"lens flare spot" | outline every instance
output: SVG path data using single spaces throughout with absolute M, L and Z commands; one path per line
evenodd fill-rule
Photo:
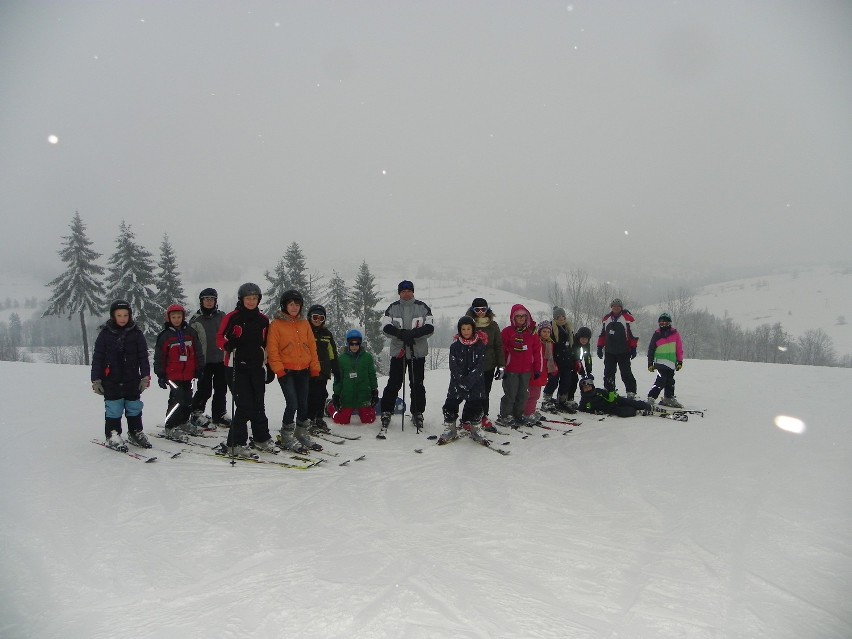
M 47 137 L 47 141 L 51 144 L 58 144 L 59 140 L 59 138 L 55 135 L 52 134 Z
M 797 434 L 800 434 L 804 432 L 806 428 L 805 423 L 801 420 L 797 418 L 783 415 L 779 415 L 775 417 L 774 422 L 777 427 L 785 431 Z

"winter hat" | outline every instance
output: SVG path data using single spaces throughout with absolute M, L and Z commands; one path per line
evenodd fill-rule
M 660 315 L 658 319 L 658 323 L 661 322 L 666 322 L 671 323 L 672 321 L 671 317 L 669 314 L 664 312 Z
M 414 286 L 412 282 L 408 280 L 402 280 L 398 285 L 398 293 L 400 293 L 404 290 L 409 290 L 413 292 L 414 290 Z
M 614 298 L 611 302 L 610 307 L 618 306 L 623 308 L 623 303 L 621 299 L 619 298 Z
M 467 325 L 471 326 L 475 333 L 476 330 L 476 324 L 474 319 L 468 316 L 463 316 L 458 320 L 457 325 L 457 333 L 460 334 L 462 326 Z
M 286 290 L 282 295 L 281 300 L 281 309 L 286 311 L 287 304 L 291 301 L 295 301 L 301 306 L 303 307 L 304 301 L 302 294 L 298 291 L 294 289 Z
M 482 307 L 488 307 L 488 303 L 487 302 L 484 298 L 478 297 L 473 300 L 471 304 L 471 308 Z
M 128 302 L 122 299 L 115 300 L 110 306 L 109 309 L 110 318 L 114 319 L 115 311 L 120 310 L 127 310 L 130 314 L 131 319 L 132 317 L 132 310 Z
M 345 340 L 348 344 L 351 340 L 356 340 L 362 343 L 363 339 L 362 333 L 359 330 L 355 329 L 350 329 L 345 335 Z
M 560 317 L 567 317 L 567 315 L 564 308 L 558 306 L 554 306 L 553 309 L 553 318 L 556 319 Z
M 212 297 L 218 299 L 218 294 L 215 288 L 204 288 L 199 294 L 199 301 L 206 297 Z
M 256 284 L 249 282 L 241 285 L 238 290 L 238 299 L 241 300 L 246 297 L 252 295 L 257 295 L 259 302 L 262 298 L 262 293 L 260 287 Z
M 575 339 L 579 340 L 580 338 L 585 337 L 591 340 L 591 336 L 592 336 L 590 328 L 584 326 L 578 329 L 575 334 Z
M 540 333 L 543 329 L 547 329 L 552 331 L 552 325 L 550 321 L 548 320 L 544 320 L 539 323 L 537 327 L 537 331 Z
M 327 315 L 325 307 L 319 304 L 313 304 L 308 310 L 307 316 L 310 318 L 313 314 L 325 316 Z
M 174 303 L 170 305 L 167 309 L 165 315 L 166 321 L 169 322 L 170 320 L 170 314 L 173 312 L 179 312 L 183 314 L 184 320 L 186 316 L 186 310 L 182 305 Z

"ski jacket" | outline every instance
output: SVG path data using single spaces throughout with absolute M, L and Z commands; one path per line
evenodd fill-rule
M 332 375 L 336 380 L 339 373 L 339 357 L 337 347 L 332 333 L 324 326 L 316 327 L 311 322 L 311 328 L 315 339 L 317 355 L 320 365 L 320 376 L 327 380 L 331 379 Z
M 340 373 L 333 384 L 333 393 L 339 396 L 340 404 L 339 408 L 350 408 L 354 409 L 371 406 L 373 393 L 378 390 L 377 376 L 373 355 L 361 348 L 357 354 L 347 350 L 340 353 L 339 362 Z
M 574 370 L 574 361 L 572 351 L 574 336 L 571 324 L 566 320 L 565 324 L 561 326 L 554 320 L 552 323 L 552 339 L 554 343 L 553 352 L 553 358 L 556 365 L 560 370 Z
M 489 309 L 486 315 L 481 318 L 477 317 L 472 308 L 468 308 L 467 315 L 475 319 L 476 329 L 485 333 L 488 339 L 486 347 L 484 369 L 486 371 L 492 371 L 499 367 L 501 368 L 505 366 L 505 359 L 503 351 L 501 333 L 499 326 L 494 320 L 493 312 Z
M 591 338 L 592 334 L 590 329 L 586 327 L 581 327 L 576 332 L 574 338 L 574 343 L 572 349 L 572 357 L 575 363 L 575 369 L 579 377 L 593 376 L 592 362 L 593 363 Z M 582 337 L 586 337 L 590 341 L 584 346 L 579 341 Z
M 112 386 L 113 394 L 118 387 L 125 386 L 129 390 L 138 391 L 139 382 L 146 377 L 150 377 L 150 366 L 147 343 L 142 332 L 132 319 L 125 327 L 118 327 L 111 318 L 102 326 L 94 345 L 91 367 L 91 381 L 101 380 L 105 390 Z
M 536 326 L 527 308 L 520 304 L 514 304 L 509 317 L 510 324 L 501 331 L 502 344 L 505 363 L 505 373 L 531 373 L 537 370 L 541 370 L 541 342 L 536 331 Z M 527 322 L 521 330 L 517 329 L 514 324 L 513 317 L 523 311 L 527 317 Z
M 199 337 L 196 331 L 188 326 L 187 322 L 183 321 L 180 327 L 175 327 L 168 323 L 158 335 L 156 341 L 153 366 L 155 375 L 174 381 L 189 381 L 200 376 L 204 366 L 204 359 Z
M 469 340 L 464 340 L 458 335 L 454 336 L 454 340 L 449 350 L 449 359 L 450 381 L 448 391 L 448 397 L 473 399 L 482 399 L 484 395 L 484 369 L 488 339 L 487 334 L 482 331 L 475 331 L 473 337 Z
M 654 366 L 663 367 L 675 370 L 676 364 L 683 361 L 684 355 L 682 341 L 679 333 L 673 326 L 665 329 L 657 329 L 654 333 L 649 343 L 648 352 L 648 366 Z
M 608 354 L 614 355 L 627 354 L 638 346 L 638 339 L 632 334 L 632 326 L 635 318 L 625 309 L 617 315 L 610 313 L 604 316 L 602 320 L 602 329 L 597 341 L 597 347 L 605 349 Z
M 540 374 L 537 379 L 533 376 L 530 377 L 529 386 L 532 387 L 536 386 L 541 387 L 546 386 L 548 379 L 548 375 L 557 374 L 559 370 L 554 359 L 555 348 L 556 344 L 551 340 L 545 342 L 540 339 L 541 345 L 542 354 L 541 359 L 541 365 L 539 369 Z
M 391 357 L 424 358 L 428 355 L 428 338 L 434 331 L 434 320 L 431 310 L 428 305 L 418 299 L 404 300 L 400 299 L 389 305 L 385 312 L 383 319 L 383 332 L 391 337 L 390 351 Z M 399 336 L 402 330 L 408 331 L 407 336 L 411 341 L 408 345 L 412 355 L 406 354 L 406 345 Z
M 205 364 L 212 364 L 224 362 L 224 352 L 216 346 L 216 335 L 222 321 L 226 314 L 217 308 L 207 310 L 202 308 L 197 311 L 189 320 L 189 326 L 195 330 L 198 335 L 200 344 L 200 349 L 204 356 Z
M 317 353 L 316 342 L 309 320 L 299 318 L 295 318 L 280 310 L 275 313 L 274 318 L 269 327 L 267 342 L 267 354 L 269 366 L 277 377 L 282 377 L 289 371 L 309 370 L 312 378 L 320 375 L 321 369 Z
M 223 318 L 216 336 L 216 346 L 225 352 L 224 363 L 230 367 L 236 366 L 243 367 L 263 367 L 266 363 L 266 340 L 269 323 L 268 317 L 257 308 L 248 311 L 239 301 L 237 307 Z

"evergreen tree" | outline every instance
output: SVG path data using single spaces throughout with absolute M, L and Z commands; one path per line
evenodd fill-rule
M 271 316 L 275 311 L 279 309 L 280 300 L 283 292 L 291 288 L 288 273 L 284 259 L 280 257 L 273 272 L 265 271 L 264 276 L 270 284 L 270 288 L 264 291 L 263 295 L 265 302 L 264 306 L 266 314 Z
M 98 277 L 103 275 L 104 268 L 95 263 L 102 256 L 90 248 L 92 243 L 88 238 L 79 212 L 76 212 L 70 225 L 72 235 L 64 236 L 64 247 L 58 252 L 61 258 L 68 266 L 65 272 L 50 282 L 48 286 L 53 287 L 53 292 L 47 308 L 41 316 L 61 315 L 67 312 L 69 321 L 75 313 L 79 314 L 80 326 L 82 335 L 85 364 L 89 364 L 88 337 L 85 322 L 85 310 L 92 316 L 100 311 L 105 291 Z
M 160 259 L 158 265 L 159 270 L 157 280 L 157 302 L 161 307 L 166 308 L 175 302 L 185 306 L 186 302 L 185 294 L 178 268 L 175 254 L 167 234 L 164 234 L 160 247 Z
M 350 294 L 345 281 L 337 271 L 333 271 L 333 276 L 328 285 L 325 304 L 327 315 L 326 325 L 332 333 L 338 346 L 344 343 L 345 334 L 350 327 L 351 303 Z
M 105 310 L 111 301 L 117 299 L 124 299 L 130 304 L 135 322 L 139 325 L 151 345 L 154 341 L 160 327 L 165 309 L 157 302 L 154 287 L 154 267 L 152 254 L 137 243 L 131 226 L 122 221 L 116 243 L 115 252 L 109 257 L 109 270 L 106 283 L 109 301 L 105 305 Z
M 384 372 L 384 362 L 381 357 L 385 341 L 381 325 L 382 311 L 375 308 L 382 300 L 378 295 L 374 278 L 365 260 L 360 266 L 350 298 L 351 309 L 356 324 L 362 327 L 365 341 L 363 347 L 374 355 L 378 372 Z

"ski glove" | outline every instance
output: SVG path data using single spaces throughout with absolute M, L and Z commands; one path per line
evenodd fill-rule
M 631 350 L 630 348 L 630 358 L 631 360 L 635 358 L 637 355 L 637 350 L 636 348 L 632 348 Z
M 541 376 L 541 372 L 539 371 L 535 371 L 533 374 L 533 378 L 534 380 L 538 380 Z
M 139 387 L 139 392 L 141 393 L 149 387 L 150 383 L 150 378 L 148 377 L 144 377 L 140 380 Z
M 499 367 L 495 369 L 494 375 L 494 379 L 497 380 L 501 380 L 503 376 L 503 368 Z
M 648 366 L 648 370 L 649 372 L 654 373 L 656 370 L 654 365 L 653 364 L 649 364 Z
M 675 369 L 676 371 L 680 371 L 683 365 L 683 362 L 681 361 L 677 361 L 676 364 Z
M 598 348 L 597 351 L 597 355 L 599 359 L 603 359 L 603 350 L 602 348 Z
M 162 389 L 166 389 L 168 386 L 167 379 L 164 377 L 160 376 L 159 378 L 158 376 L 158 386 Z
M 275 380 L 276 376 L 273 370 L 267 365 L 265 368 L 266 368 L 265 373 L 265 383 L 268 384 Z
M 413 343 L 412 339 L 410 343 L 410 337 L 408 329 L 399 329 L 396 334 L 396 337 L 405 344 Z
M 379 400 L 379 395 L 377 387 L 376 389 L 372 389 L 371 394 L 371 405 L 374 406 Z
M 339 408 L 340 404 L 340 398 L 338 394 L 333 394 L 331 400 L 332 404 L 335 408 Z
M 96 380 L 92 382 L 92 389 L 95 394 L 101 395 L 105 394 L 101 380 Z

